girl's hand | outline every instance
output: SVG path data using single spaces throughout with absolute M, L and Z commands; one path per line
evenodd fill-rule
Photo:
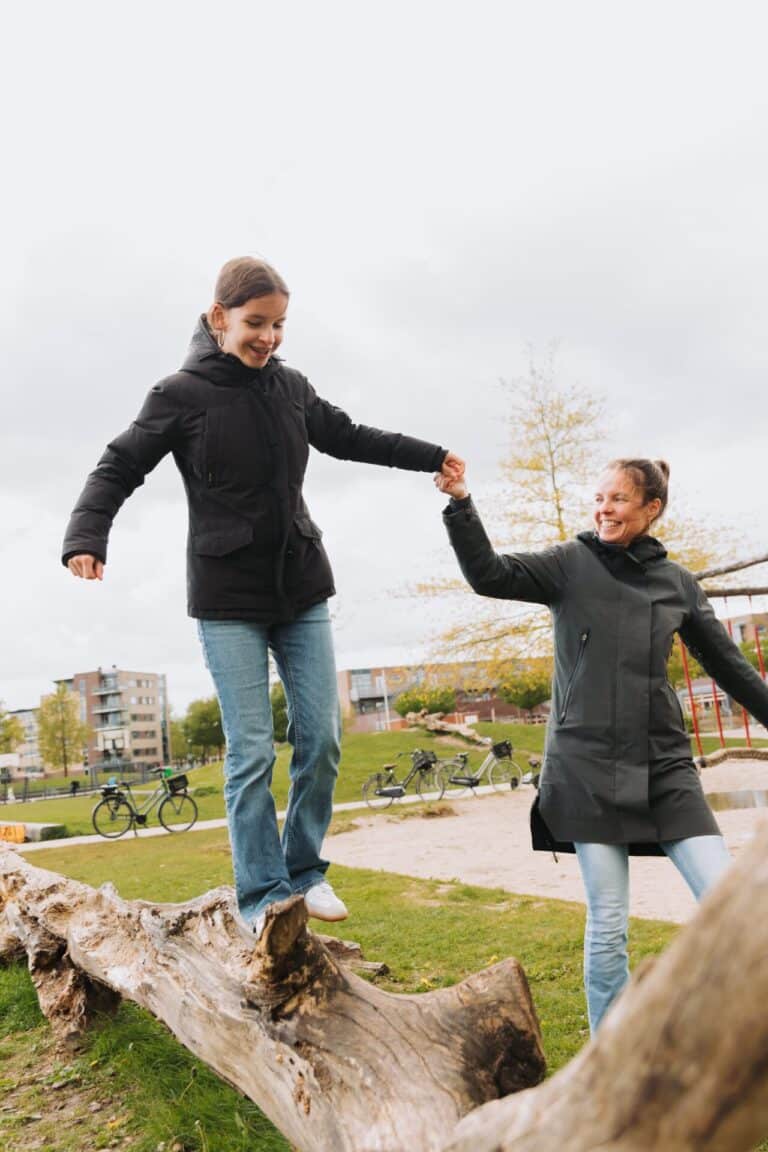
M 73 575 L 89 580 L 97 579 L 102 581 L 103 577 L 104 566 L 103 562 L 90 554 L 79 554 L 70 558 L 67 565 Z
M 462 463 L 462 471 L 460 475 L 456 477 L 447 476 L 443 473 L 439 473 L 434 476 L 434 482 L 439 491 L 457 499 L 464 499 L 469 493 L 464 477 L 464 468 Z
M 464 476 L 466 466 L 464 460 L 454 453 L 449 451 L 444 459 L 441 469 L 441 475 L 449 479 L 458 480 Z

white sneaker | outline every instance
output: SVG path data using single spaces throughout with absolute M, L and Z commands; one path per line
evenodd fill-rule
M 310 917 L 329 922 L 344 920 L 348 917 L 348 910 L 344 904 L 338 897 L 327 880 L 314 885 L 305 892 L 304 897 L 307 912 Z
M 249 923 L 238 913 L 234 915 L 233 919 L 240 935 L 245 941 L 252 945 L 256 944 L 260 938 L 263 932 L 266 920 L 266 910 L 256 916 L 254 920 Z

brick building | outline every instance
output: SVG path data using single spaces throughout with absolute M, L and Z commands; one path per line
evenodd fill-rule
M 395 702 L 403 692 L 423 687 L 447 687 L 456 691 L 456 712 L 482 720 L 530 720 L 529 714 L 500 698 L 493 683 L 488 683 L 489 677 L 485 663 L 468 661 L 424 665 L 363 668 L 340 670 L 337 675 L 341 708 L 346 725 L 351 731 L 371 731 L 404 727 L 405 723 L 395 710 Z M 538 706 L 533 712 L 534 718 L 545 718 L 547 706 Z

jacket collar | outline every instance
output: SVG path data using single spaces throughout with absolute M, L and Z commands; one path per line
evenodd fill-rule
M 577 538 L 593 551 L 609 570 L 615 573 L 630 566 L 639 566 L 643 571 L 646 565 L 663 559 L 667 556 L 667 550 L 659 540 L 649 535 L 643 535 L 635 538 L 628 547 L 602 541 L 594 531 L 588 530 L 578 534 Z
M 220 350 L 203 313 L 198 320 L 181 370 L 203 377 L 213 383 L 233 386 L 267 382 L 277 370 L 281 361 L 273 356 L 263 369 L 254 369 L 247 366 L 237 357 Z

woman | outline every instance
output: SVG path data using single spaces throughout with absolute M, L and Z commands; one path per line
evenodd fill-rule
M 500 555 L 494 552 L 462 478 L 435 477 L 436 486 L 453 497 L 443 516 L 465 578 L 478 594 L 548 605 L 554 622 L 554 670 L 551 709 L 538 806 L 533 815 L 534 847 L 576 851 L 586 891 L 585 983 L 592 1032 L 627 981 L 628 854 L 667 854 L 699 900 L 729 864 L 728 852 L 700 785 L 678 699 L 665 676 L 675 632 L 727 693 L 744 705 L 762 724 L 768 724 L 768 688 L 727 635 L 693 575 L 668 559 L 663 545 L 647 533 L 666 508 L 669 469 L 663 461 L 622 459 L 611 462 L 596 486 L 593 531 L 581 532 L 576 539 L 535 553 Z
M 153 387 L 134 423 L 108 446 L 74 509 L 63 546 L 63 561 L 76 577 L 102 580 L 110 525 L 123 502 L 168 452 L 172 452 L 185 485 L 189 508 L 188 612 L 197 619 L 200 638 L 220 703 L 227 746 L 225 790 L 240 926 L 250 939 L 259 938 L 269 905 L 303 892 L 309 915 L 324 920 L 343 920 L 348 911 L 324 878 L 328 865 L 319 855 L 330 818 L 339 756 L 340 726 L 336 678 L 327 600 L 334 594 L 333 577 L 320 535 L 303 500 L 302 485 L 310 445 L 337 458 L 458 476 L 464 463 L 437 445 L 360 425 L 316 394 L 306 378 L 274 356 L 283 338 L 290 292 L 281 277 L 266 262 L 244 257 L 227 262 L 217 280 L 213 306 L 199 319 L 182 369 Z M 293 747 L 288 808 L 281 841 L 270 787 L 274 757 L 267 654 L 272 650 L 285 688 L 289 715 L 288 738 Z

